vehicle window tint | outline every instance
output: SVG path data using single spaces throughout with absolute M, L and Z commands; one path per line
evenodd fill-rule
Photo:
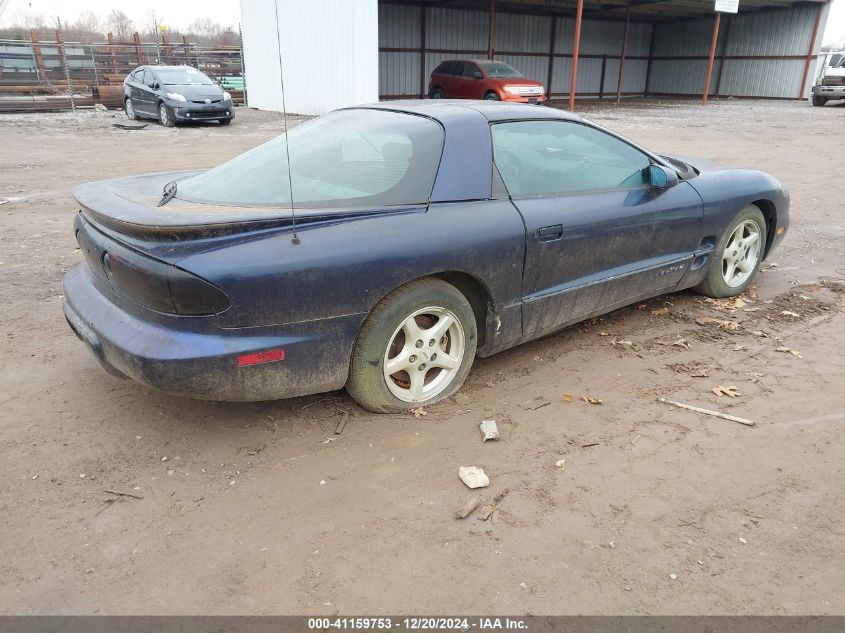
M 583 191 L 632 188 L 645 185 L 650 159 L 644 153 L 613 136 L 590 126 L 570 121 L 520 121 L 492 125 L 494 159 L 510 194 L 514 196 L 567 193 Z
M 440 159 L 443 141 L 442 127 L 429 119 L 402 113 L 362 109 L 339 111 L 296 126 L 288 135 L 294 204 L 305 207 L 372 206 L 425 203 L 429 198 Z M 290 206 L 290 192 L 284 135 L 203 173 L 178 182 L 177 197 L 193 201 L 225 204 Z
M 453 71 L 454 75 L 459 77 L 464 76 L 465 72 L 464 70 L 467 65 L 463 62 L 454 62 L 455 65 Z
M 471 78 L 474 78 L 474 72 L 480 72 L 478 66 L 473 63 L 468 62 L 464 64 L 463 71 L 463 76 Z
M 440 64 L 435 72 L 442 74 L 448 75 L 452 74 L 453 62 L 444 62 Z
M 158 68 L 157 71 L 161 79 L 161 83 L 165 85 L 213 85 L 214 82 L 208 77 L 197 69 L 190 67 L 183 67 L 181 68 Z
M 134 76 L 134 80 L 139 83 L 145 83 L 145 71 L 146 70 L 142 69 L 138 71 L 137 70 Z

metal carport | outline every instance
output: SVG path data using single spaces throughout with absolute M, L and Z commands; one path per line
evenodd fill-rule
M 425 97 L 429 73 L 440 61 L 453 57 L 484 57 L 500 59 L 514 65 L 530 77 L 544 82 L 552 98 L 566 98 L 572 110 L 576 98 L 635 95 L 700 96 L 704 104 L 710 96 L 774 98 L 801 98 L 807 94 L 810 65 L 818 49 L 829 6 L 826 0 L 740 0 L 738 14 L 716 14 L 713 0 L 379 0 L 379 91 L 381 98 Z

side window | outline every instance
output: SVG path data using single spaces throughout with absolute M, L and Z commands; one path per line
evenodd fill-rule
M 464 68 L 468 65 L 463 62 L 454 62 L 453 75 L 460 77 L 465 75 Z
M 138 83 L 145 83 L 145 71 L 146 70 L 143 69 L 136 71 L 134 75 L 134 81 Z
M 464 64 L 463 73 L 464 76 L 470 78 L 474 78 L 474 72 L 480 72 L 480 70 L 476 64 L 468 62 Z
M 646 185 L 647 169 L 651 162 L 645 154 L 613 136 L 588 125 L 569 121 L 518 121 L 491 125 L 494 159 L 511 196 L 520 196 L 634 188 Z

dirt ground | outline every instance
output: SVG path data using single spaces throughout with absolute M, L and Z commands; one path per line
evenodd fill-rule
M 425 417 L 371 415 L 340 392 L 285 401 L 245 404 L 199 402 L 169 397 L 107 375 L 66 326 L 61 310 L 63 273 L 81 261 L 71 230 L 74 184 L 113 176 L 211 166 L 276 135 L 281 127 L 280 116 L 240 109 L 234 125 L 124 131 L 112 127 L 119 113 L 0 116 L 0 201 L 0 266 L 0 614 L 126 614 L 354 614 L 845 614 L 845 306 L 841 148 L 845 145 L 845 106 L 816 108 L 798 102 L 722 101 L 702 108 L 692 102 L 638 101 L 617 108 L 608 104 L 582 105 L 581 112 L 649 147 L 767 171 L 786 183 L 792 194 L 792 229 L 742 301 L 715 303 L 689 292 L 654 299 L 476 363 L 461 397 L 429 408 Z M 452 517 L 472 495 L 457 478 L 461 465 L 481 465 L 492 481 L 479 497 L 496 507 L 490 519 Z M 671 408 L 656 399 L 664 397 L 753 419 L 756 427 Z M 482 444 L 477 424 L 497 419 L 503 440 Z M 735 386 L 741 397 L 716 396 L 716 386 Z M 340 436 L 334 430 L 345 411 L 349 422 Z M 522 405 L 535 398 L 549 403 L 532 410 Z

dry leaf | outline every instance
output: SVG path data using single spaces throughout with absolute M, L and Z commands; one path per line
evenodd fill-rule
M 737 331 L 739 327 L 737 323 L 730 321 L 717 319 L 710 317 L 701 317 L 695 320 L 698 325 L 717 324 L 720 329 L 727 331 Z
M 619 348 L 624 348 L 632 346 L 634 344 L 630 341 L 623 340 L 615 338 L 609 343 L 614 347 Z
M 737 343 L 733 349 L 732 351 L 747 351 L 748 348 L 745 345 Z
M 427 411 L 425 411 L 423 407 L 417 407 L 419 408 L 411 409 L 411 411 L 414 415 L 415 418 L 420 418 L 423 416 L 427 415 Z
M 665 306 L 661 307 L 651 311 L 651 315 L 661 317 L 666 315 L 670 313 L 669 307 Z
M 784 310 L 780 312 L 781 315 L 796 318 L 800 318 L 800 314 L 788 310 Z
M 580 399 L 591 404 L 598 405 L 604 404 L 603 403 L 602 399 L 597 399 L 592 397 L 588 395 L 581 395 Z
M 804 295 L 800 295 L 800 298 L 805 301 L 810 301 L 811 299 L 811 297 Z
M 696 378 L 700 378 L 709 377 L 709 375 L 706 369 L 701 369 L 690 373 L 690 376 Z
M 610 335 L 609 332 L 605 331 L 601 331 L 600 333 L 599 331 L 599 336 L 608 336 Z
M 778 352 L 789 353 L 799 358 L 802 358 L 801 354 L 795 350 L 785 346 L 782 346 L 775 349 Z
M 646 310 L 648 307 L 648 305 L 644 303 L 636 306 L 636 309 L 641 310 Z
M 751 334 L 756 337 L 761 337 L 768 338 L 768 334 L 762 331 L 752 331 Z
M 564 394 L 562 398 L 564 402 L 566 402 L 568 403 L 573 401 L 573 396 L 569 394 Z
M 729 397 L 734 398 L 742 395 L 737 390 L 735 386 L 723 387 L 725 386 L 718 386 L 713 388 L 712 387 L 712 392 L 716 395 L 720 397 L 724 395 Z
M 679 338 L 679 339 L 675 341 L 670 345 L 681 347 L 687 349 L 691 349 L 691 348 L 690 344 L 685 340 L 687 339 Z

